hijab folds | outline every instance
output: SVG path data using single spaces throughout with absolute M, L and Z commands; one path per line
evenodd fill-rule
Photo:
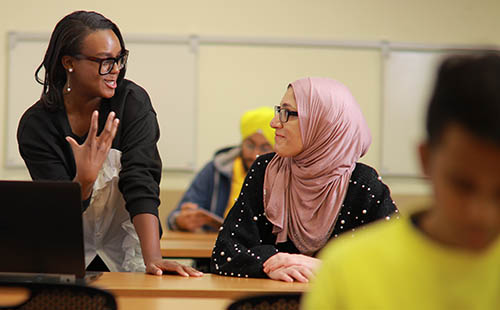
M 359 106 L 346 86 L 334 80 L 326 78 L 304 78 L 289 84 L 293 89 L 297 105 L 300 130 L 303 143 L 303 151 L 294 157 L 281 157 L 277 154 L 266 168 L 264 183 L 264 205 L 266 216 L 273 225 L 273 232 L 277 237 L 276 243 L 286 242 L 288 237 L 302 254 L 312 255 L 324 246 L 330 237 L 347 191 L 349 180 L 357 162 L 367 151 L 371 143 L 371 135 Z

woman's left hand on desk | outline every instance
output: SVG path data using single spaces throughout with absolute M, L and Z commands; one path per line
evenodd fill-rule
M 294 265 L 290 266 L 284 267 L 279 268 L 267 273 L 270 279 L 283 281 L 288 282 L 292 282 L 296 281 L 298 282 L 307 283 L 313 276 L 313 272 L 308 268 L 304 266 L 298 265 Z
M 294 265 L 298 265 L 303 266 L 309 269 L 314 272 L 319 266 L 321 262 L 319 259 L 301 254 L 293 254 L 281 252 L 272 256 L 263 263 L 263 269 L 265 273 L 269 273 L 280 268 Z
M 298 281 L 301 282 L 308 282 L 314 275 L 314 273 L 318 268 L 321 263 L 319 259 L 301 254 L 293 254 L 281 252 L 272 256 L 263 263 L 263 270 L 271 279 L 280 280 L 288 282 Z
M 159 260 L 146 264 L 146 273 L 156 275 L 163 275 L 164 271 L 169 272 L 173 272 L 186 277 L 193 276 L 198 277 L 203 275 L 203 273 L 191 267 L 180 264 L 176 262 L 163 259 Z

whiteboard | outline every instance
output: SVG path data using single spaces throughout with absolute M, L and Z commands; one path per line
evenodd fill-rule
M 428 102 L 432 93 L 436 73 L 439 65 L 448 52 L 444 50 L 388 50 L 382 56 L 383 60 L 383 93 L 381 165 L 381 173 L 385 175 L 406 177 L 421 176 L 419 159 L 417 151 L 418 145 L 425 137 L 425 119 Z
M 157 113 L 161 136 L 158 145 L 164 169 L 192 171 L 195 167 L 196 137 L 197 68 L 198 50 L 195 41 L 188 38 L 156 38 L 144 36 L 125 37 L 125 44 L 130 53 L 126 77 L 140 85 L 149 93 L 153 105 Z M 42 91 L 42 86 L 34 81 L 34 72 L 42 60 L 48 44 L 49 34 L 9 33 L 7 117 L 7 136 L 6 161 L 5 166 L 11 168 L 24 167 L 24 163 L 19 154 L 16 135 L 19 120 L 25 110 L 39 99 Z M 43 77 L 43 72 L 38 76 Z

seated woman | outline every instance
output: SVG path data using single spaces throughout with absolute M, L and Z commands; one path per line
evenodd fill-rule
M 371 135 L 360 109 L 347 87 L 334 80 L 323 78 L 304 78 L 290 84 L 279 106 L 275 108 L 276 114 L 270 125 L 275 129 L 275 152 L 261 156 L 253 163 L 246 178 L 239 197 L 221 227 L 211 258 L 211 271 L 216 274 L 239 277 L 263 277 L 290 282 L 296 281 L 307 282 L 321 263 L 315 256 L 331 238 L 335 238 L 342 233 L 354 233 L 358 226 L 383 218 L 389 220 L 397 210 L 390 196 L 390 191 L 373 168 L 356 161 L 366 153 L 371 142 Z

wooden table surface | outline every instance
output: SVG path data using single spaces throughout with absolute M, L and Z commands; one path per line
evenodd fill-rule
M 206 273 L 203 277 L 193 277 L 189 278 L 173 275 L 155 276 L 142 273 L 124 273 L 106 272 L 98 279 L 89 285 L 109 290 L 116 298 L 120 310 L 145 309 L 157 310 L 174 309 L 194 309 L 215 310 L 226 309 L 229 304 L 235 300 L 242 297 L 252 295 L 275 293 L 304 292 L 308 286 L 303 283 L 289 283 L 267 279 L 260 279 L 225 277 Z M 0 306 L 14 305 L 28 299 L 28 290 L 16 288 L 0 288 Z
M 175 275 L 169 275 L 157 276 L 140 273 L 127 273 L 109 272 L 104 274 L 91 285 L 111 291 L 115 296 L 124 297 L 164 297 L 187 298 L 200 298 L 235 299 L 244 296 L 269 293 L 304 292 L 307 288 L 307 284 L 303 283 L 288 283 L 269 279 L 239 278 L 220 276 L 212 274 L 206 274 L 201 277 L 192 277 L 188 278 Z
M 24 288 L 18 287 L 0 287 L 0 307 L 4 307 L 17 305 L 28 299 L 30 295 L 28 290 Z
M 214 310 L 224 310 L 234 301 L 230 299 L 204 298 L 184 298 L 162 297 L 130 297 L 122 296 L 116 298 L 118 306 L 118 310 L 135 310 L 139 309 L 148 310 L 159 310 L 180 309 L 189 310 L 193 309 Z
M 232 299 L 218 298 L 189 298 L 167 297 L 142 297 L 116 296 L 116 300 L 119 310 L 135 310 L 139 309 L 150 310 L 185 309 L 221 310 L 226 309 L 233 301 Z M 4 288 L 0 287 L 0 307 L 13 307 L 22 303 L 29 298 L 29 291 L 23 288 Z
M 172 258 L 210 258 L 217 237 L 217 233 L 195 233 L 171 231 L 166 231 L 160 241 L 161 253 L 163 257 Z
M 160 242 L 161 256 L 169 258 L 210 258 L 213 250 L 214 245 L 214 241 L 192 240 L 171 240 L 161 239 Z
M 241 297 L 251 295 L 273 293 L 304 292 L 308 284 L 298 283 L 289 283 L 267 279 L 237 278 L 206 274 L 202 277 L 197 277 L 186 278 L 175 275 L 154 276 L 141 273 L 114 273 L 108 272 L 90 285 L 111 291 L 115 295 L 120 310 L 145 309 L 157 310 L 182 308 L 187 309 L 201 309 L 212 310 L 225 309 L 234 300 Z M 170 257 L 209 258 L 218 233 L 197 233 L 166 231 L 161 240 L 162 256 Z M 14 304 L 28 297 L 25 291 L 0 291 L 0 307 L 9 304 Z
M 215 241 L 217 237 L 218 233 L 214 233 L 212 232 L 208 233 L 202 232 L 189 232 L 177 231 L 165 230 L 162 236 L 162 240 L 197 240 L 210 241 L 215 242 Z

